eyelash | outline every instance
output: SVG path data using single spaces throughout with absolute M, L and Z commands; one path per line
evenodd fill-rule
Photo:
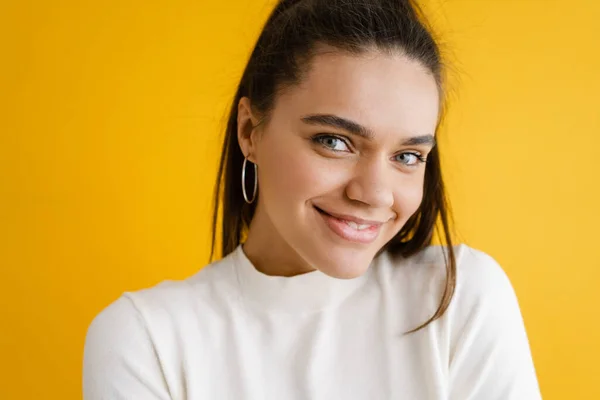
M 343 152 L 343 150 L 337 150 L 333 149 L 325 144 L 324 141 L 326 139 L 335 139 L 341 141 L 349 148 L 351 148 L 351 147 L 348 140 L 340 136 L 328 134 L 320 134 L 312 138 L 313 141 L 327 149 L 336 152 Z
M 324 139 L 334 139 L 342 141 L 349 149 L 351 147 L 348 142 L 348 140 L 343 137 L 337 135 L 327 134 L 321 134 L 313 137 L 312 141 L 320 145 L 326 149 L 330 151 L 336 152 L 345 152 L 345 150 L 336 150 L 324 144 Z M 416 164 L 411 165 L 407 164 L 401 162 L 404 166 L 416 168 L 419 164 L 427 162 L 426 158 L 420 153 L 412 151 L 408 151 L 397 154 L 394 158 L 406 154 L 415 156 L 417 160 Z

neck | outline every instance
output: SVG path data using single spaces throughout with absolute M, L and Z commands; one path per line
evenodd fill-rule
M 315 268 L 306 263 L 304 259 L 281 237 L 266 214 L 261 211 L 260 202 L 251 223 L 246 241 L 243 246 L 244 252 L 248 258 L 257 270 L 266 275 L 290 277 L 314 271 Z

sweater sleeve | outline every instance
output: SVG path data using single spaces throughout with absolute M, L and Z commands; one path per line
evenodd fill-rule
M 83 400 L 126 400 L 133 399 L 166 400 L 171 399 L 163 373 L 150 336 L 143 319 L 133 302 L 126 293 L 96 316 L 90 325 L 87 332 L 84 350 L 83 371 Z
M 450 366 L 451 400 L 535 400 L 541 397 L 524 323 L 514 290 L 506 274 L 494 259 L 486 254 L 469 248 L 460 263 L 458 273 L 456 313 L 450 351 Z

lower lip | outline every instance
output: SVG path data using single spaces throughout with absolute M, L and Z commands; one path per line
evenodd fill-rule
M 319 215 L 323 218 L 326 224 L 335 234 L 344 239 L 352 242 L 366 244 L 372 243 L 378 237 L 380 229 L 380 225 L 373 226 L 360 230 L 355 229 L 348 225 L 346 222 L 315 209 Z

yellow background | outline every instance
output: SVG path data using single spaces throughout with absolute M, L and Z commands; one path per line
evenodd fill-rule
M 82 351 L 87 325 L 99 311 L 125 291 L 146 287 L 168 278 L 185 278 L 207 263 L 210 203 L 225 109 L 254 40 L 272 4 L 264 0 L 190 1 L 12 1 L 0 4 L 0 94 L 0 245 L 2 329 L 0 335 L 2 362 L 0 399 L 80 399 Z M 599 226 L 600 142 L 600 2 L 593 0 L 429 0 L 428 8 L 453 67 L 450 112 L 442 143 L 447 177 L 459 232 L 466 242 L 493 255 L 507 271 L 520 299 L 544 399 L 599 399 L 600 324 L 598 320 L 600 296 Z

